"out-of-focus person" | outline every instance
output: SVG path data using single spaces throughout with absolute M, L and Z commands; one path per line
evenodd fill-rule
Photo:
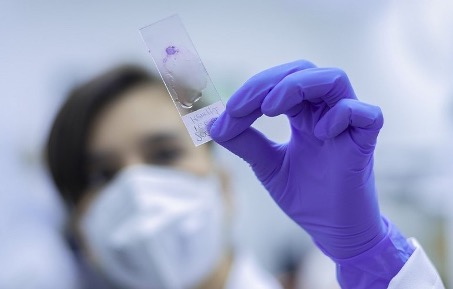
M 68 234 L 80 265 L 86 288 L 148 288 L 162 289 L 185 288 L 281 288 L 277 281 L 257 265 L 251 257 L 234 249 L 229 233 L 232 209 L 226 174 L 216 165 L 211 150 L 212 145 L 194 146 L 162 82 L 139 67 L 127 65 L 113 69 L 74 89 L 56 117 L 47 145 L 47 162 L 54 180 L 71 213 Z

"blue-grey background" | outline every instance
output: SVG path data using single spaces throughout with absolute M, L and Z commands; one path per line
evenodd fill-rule
M 321 66 L 337 66 L 347 72 L 359 98 L 382 108 L 385 120 L 376 155 L 376 174 L 384 212 L 394 220 L 408 236 L 416 237 L 426 249 L 446 279 L 453 274 L 453 225 L 451 188 L 453 167 L 451 132 L 453 107 L 453 4 L 448 0 L 395 1 L 323 0 L 319 1 L 297 0 L 210 1 L 206 0 L 138 1 L 14 1 L 0 0 L 0 288 L 3 281 L 17 278 L 20 271 L 22 289 L 35 282 L 70 286 L 68 280 L 76 279 L 68 252 L 59 236 L 65 217 L 65 212 L 43 167 L 41 154 L 50 124 L 67 91 L 73 86 L 116 64 L 127 61 L 141 64 L 155 70 L 137 29 L 175 13 L 180 15 L 214 83 L 225 101 L 247 78 L 268 67 L 302 58 Z M 238 211 L 235 232 L 239 243 L 254 253 L 263 266 L 276 272 L 285 254 L 302 254 L 309 243 L 307 236 L 279 211 L 242 161 L 219 149 L 218 158 L 232 173 Z M 284 141 L 290 136 L 285 118 L 261 119 L 256 125 L 274 139 Z M 49 261 L 43 267 L 43 259 Z

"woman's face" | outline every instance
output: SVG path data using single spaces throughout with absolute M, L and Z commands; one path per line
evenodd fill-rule
M 105 108 L 99 115 L 95 121 L 88 139 L 88 174 L 92 189 L 103 185 L 109 182 L 117 172 L 126 167 L 136 164 L 146 164 L 171 167 L 191 172 L 198 175 L 206 175 L 211 171 L 213 166 L 209 149 L 204 146 L 198 148 L 194 146 L 167 92 L 163 86 L 149 84 L 133 88 Z
M 120 171 L 129 166 L 143 164 L 168 167 L 189 172 L 201 176 L 210 176 L 214 169 L 210 151 L 207 146 L 195 147 L 192 142 L 179 115 L 166 91 L 163 86 L 154 84 L 140 86 L 128 91 L 102 110 L 98 115 L 91 127 L 87 145 L 88 161 L 88 173 L 91 184 L 76 211 L 73 219 L 77 236 L 89 260 L 101 268 L 112 274 L 102 262 L 102 252 L 96 244 L 97 237 L 90 237 L 86 232 L 93 232 L 97 230 L 87 229 L 85 216 L 97 216 L 89 213 L 94 211 L 89 208 L 99 208 L 99 206 L 90 207 L 95 201 L 101 191 Z M 211 230 L 206 235 L 202 229 L 200 235 L 207 238 L 204 242 L 210 242 L 215 239 L 217 235 L 211 238 Z M 90 220 L 90 224 L 103 224 L 98 219 Z M 218 223 L 212 223 L 221 230 L 221 222 Z M 103 229 L 110 230 L 110 222 Z M 136 214 L 142 214 L 143 211 L 137 211 Z M 144 214 L 143 217 L 155 216 Z M 216 194 L 216 190 L 208 193 Z M 218 179 L 223 183 L 222 176 Z M 111 204 L 106 203 L 108 209 Z M 128 189 L 125 193 L 131 193 Z

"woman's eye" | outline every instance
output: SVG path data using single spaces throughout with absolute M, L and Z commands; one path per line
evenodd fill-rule
M 146 157 L 146 161 L 151 164 L 163 165 L 167 165 L 172 164 L 176 162 L 180 159 L 182 158 L 183 154 L 184 154 L 182 149 L 178 148 L 161 148 L 148 153 Z
M 90 187 L 98 187 L 103 185 L 107 183 L 113 179 L 117 172 L 117 170 L 115 169 L 99 169 L 95 170 L 89 174 L 89 179 Z

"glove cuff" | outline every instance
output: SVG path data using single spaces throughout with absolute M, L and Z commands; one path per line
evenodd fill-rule
M 387 228 L 387 233 L 384 239 L 367 251 L 355 257 L 344 259 L 331 258 L 337 264 L 337 278 L 342 288 L 366 288 L 370 289 L 387 288 L 392 278 L 398 274 L 415 249 L 400 232 L 397 227 L 384 217 L 382 217 L 384 223 Z

